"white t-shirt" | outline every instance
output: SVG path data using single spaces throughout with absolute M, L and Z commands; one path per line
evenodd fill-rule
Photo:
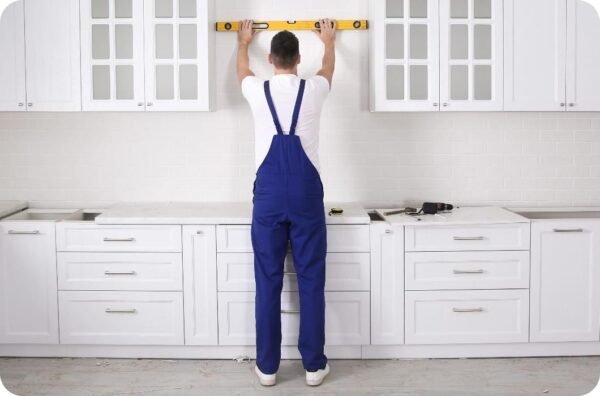
M 302 146 L 308 157 L 318 171 L 320 168 L 318 152 L 319 146 L 319 140 L 320 118 L 322 105 L 329 92 L 329 83 L 327 79 L 318 75 L 307 79 L 296 132 L 300 139 Z M 254 76 L 248 76 L 242 80 L 242 93 L 249 103 L 254 117 L 255 129 L 255 152 L 256 170 L 261 165 L 267 154 L 271 144 L 273 135 L 278 134 L 269 109 L 264 90 L 264 81 Z M 275 108 L 284 134 L 288 134 L 292 122 L 293 112 L 301 80 L 298 76 L 290 74 L 280 74 L 273 77 L 270 81 L 270 89 Z

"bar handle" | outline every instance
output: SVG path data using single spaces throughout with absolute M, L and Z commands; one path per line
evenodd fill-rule
M 121 313 L 132 314 L 137 313 L 137 309 L 133 308 L 129 309 L 117 309 L 107 308 L 106 307 L 105 312 L 109 314 L 117 313 Z
M 485 240 L 485 237 L 481 236 L 471 236 L 473 237 L 465 236 L 455 236 L 454 235 L 453 240 L 458 241 L 481 241 Z
M 454 269 L 453 272 L 455 274 L 483 274 L 484 272 L 484 270 L 483 269 L 473 270 L 460 270 Z
M 581 228 L 573 229 L 555 229 L 557 228 L 553 229 L 553 232 L 558 233 L 581 233 L 585 231 Z
M 130 238 L 112 238 L 106 237 L 102 240 L 105 242 L 135 242 L 136 240 L 136 239 L 132 237 Z
M 453 312 L 459 313 L 478 312 L 482 312 L 485 310 L 481 307 L 473 308 L 458 308 L 454 307 L 453 310 Z
M 38 235 L 42 233 L 38 230 L 26 231 L 22 231 L 8 230 L 8 234 L 15 235 Z
M 298 314 L 301 312 L 298 310 L 293 310 L 281 309 L 281 313 L 284 314 Z
M 136 275 L 136 271 L 126 271 L 118 272 L 106 270 L 104 273 L 106 275 L 112 276 L 125 275 Z

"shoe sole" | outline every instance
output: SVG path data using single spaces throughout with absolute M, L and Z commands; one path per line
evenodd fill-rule
M 330 370 L 327 370 L 327 373 L 319 380 L 321 381 L 307 380 L 306 379 L 306 384 L 309 386 L 314 387 L 319 386 L 323 383 L 325 379 L 329 374 Z
M 257 369 L 258 368 L 255 368 L 255 372 L 259 381 L 259 382 L 262 386 L 269 387 L 276 385 L 276 379 L 272 380 L 266 380 L 262 378 L 261 377 Z

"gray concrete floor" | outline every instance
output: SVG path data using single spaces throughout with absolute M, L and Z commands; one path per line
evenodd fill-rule
M 27 359 L 0 358 L 0 377 L 10 391 L 20 396 L 48 395 L 73 396 L 145 395 L 158 396 L 209 395 L 213 396 L 254 395 L 338 395 L 349 396 L 402 395 L 434 395 L 455 396 L 478 395 L 511 396 L 520 395 L 581 396 L 594 388 L 600 376 L 600 357 L 573 357 L 565 358 L 442 359 L 358 361 L 354 360 L 331 360 L 332 372 L 320 388 L 308 388 L 304 383 L 304 374 L 300 361 L 283 361 L 278 376 L 278 384 L 272 388 L 262 388 L 253 374 L 254 362 L 186 360 L 78 359 Z

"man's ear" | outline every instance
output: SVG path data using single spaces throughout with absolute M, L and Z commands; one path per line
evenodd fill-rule
M 268 57 L 268 62 L 271 64 L 273 64 L 273 61 L 272 56 L 269 52 Z
M 298 54 L 298 59 L 297 64 L 300 64 L 301 62 L 301 56 L 302 55 Z

